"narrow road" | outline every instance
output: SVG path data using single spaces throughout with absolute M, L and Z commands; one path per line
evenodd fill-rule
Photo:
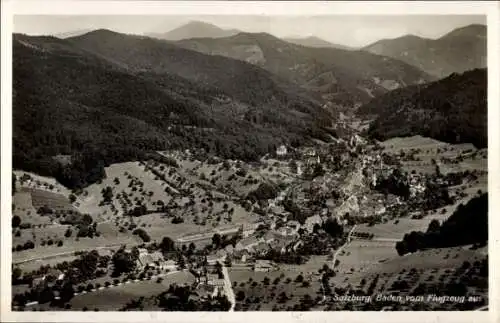
M 332 261 L 332 270 L 335 266 L 335 263 L 337 259 L 337 257 L 340 253 L 351 241 L 351 236 L 354 231 L 356 227 L 356 225 L 354 225 L 348 234 L 346 242 L 338 249 L 337 250 L 334 255 Z
M 348 234 L 346 242 L 338 249 L 337 250 L 334 255 L 332 260 L 332 264 L 331 268 L 333 271 L 335 267 L 335 263 L 337 259 L 337 257 L 344 248 L 349 244 L 351 240 L 351 236 L 354 231 L 356 227 L 356 225 L 354 225 Z M 323 301 L 326 300 L 325 290 L 324 286 L 322 286 L 323 296 Z
M 63 256 L 73 255 L 75 252 L 82 251 L 100 250 L 105 249 L 109 249 L 119 247 L 124 244 L 121 243 L 120 244 L 116 244 L 105 246 L 98 247 L 94 247 L 78 250 L 69 251 L 60 253 L 47 255 L 43 256 L 35 257 L 23 260 L 17 261 L 12 261 L 12 264 L 21 264 L 29 262 L 42 260 L 60 257 Z
M 228 299 L 231 303 L 231 307 L 228 311 L 233 312 L 235 307 L 236 302 L 234 292 L 232 288 L 232 287 L 228 271 L 226 266 L 222 266 L 222 270 L 224 277 L 224 288 L 226 295 Z
M 402 240 L 403 239 L 389 238 L 373 238 L 371 241 L 389 242 L 398 242 Z

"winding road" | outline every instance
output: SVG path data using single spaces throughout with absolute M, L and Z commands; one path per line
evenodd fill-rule
M 74 255 L 76 251 L 77 252 L 82 251 L 101 250 L 106 249 L 110 249 L 122 246 L 124 244 L 122 243 L 118 244 L 115 244 L 106 246 L 96 247 L 92 247 L 84 249 L 81 249 L 64 252 L 42 256 L 35 257 L 23 260 L 15 261 L 11 261 L 13 262 L 11 263 L 16 265 L 34 261 L 38 261 L 43 260 L 55 258 L 63 256 L 67 256 Z
M 231 308 L 228 310 L 233 313 L 235 306 L 236 302 L 234 292 L 232 288 L 232 287 L 228 271 L 226 266 L 222 266 L 222 270 L 224 277 L 224 289 L 227 297 L 231 304 Z
M 354 231 L 356 227 L 356 225 L 355 224 L 349 232 L 345 243 L 339 248 L 338 248 L 333 257 L 332 262 L 332 270 L 335 266 L 335 263 L 339 254 L 351 241 L 351 236 Z

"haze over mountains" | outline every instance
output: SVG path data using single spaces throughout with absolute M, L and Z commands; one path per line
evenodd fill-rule
M 321 47 L 334 48 L 347 50 L 351 50 L 355 49 L 348 46 L 338 44 L 334 44 L 315 36 L 310 36 L 308 37 L 290 37 L 284 38 L 284 40 L 291 43 L 308 47 Z
M 235 29 L 223 29 L 216 26 L 212 24 L 198 21 L 192 21 L 188 23 L 172 30 L 164 33 L 149 33 L 146 35 L 153 37 L 166 40 L 175 41 L 184 39 L 197 38 L 219 38 L 232 36 L 240 32 L 239 30 Z
M 470 25 L 468 26 L 456 29 L 437 39 L 429 39 L 411 35 L 404 36 L 394 39 L 385 39 L 364 47 L 363 50 L 373 53 L 390 57 L 401 60 L 437 77 L 445 77 L 454 72 L 462 72 L 476 68 L 482 68 L 486 67 L 487 61 L 486 26 L 482 25 Z

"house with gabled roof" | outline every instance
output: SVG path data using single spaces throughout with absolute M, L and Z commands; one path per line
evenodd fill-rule
M 274 269 L 274 267 L 270 260 L 257 260 L 254 266 L 254 270 L 260 272 L 268 272 Z
M 251 251 L 253 247 L 257 245 L 259 242 L 259 240 L 255 237 L 252 236 L 241 240 L 237 243 L 235 249 L 238 250 L 247 249 L 245 250 Z

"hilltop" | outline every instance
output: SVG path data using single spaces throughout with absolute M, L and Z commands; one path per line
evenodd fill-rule
M 452 143 L 473 143 L 476 147 L 483 148 L 487 146 L 487 69 L 477 69 L 460 74 L 453 74 L 442 80 L 420 86 L 414 86 L 396 90 L 385 95 L 374 99 L 367 104 L 359 108 L 358 113 L 365 117 L 375 116 L 375 120 L 368 130 L 368 135 L 381 140 L 399 136 L 411 136 L 417 134 Z
M 469 26 L 458 28 L 437 39 L 432 39 L 424 38 L 413 35 L 408 35 L 393 39 L 386 39 L 378 41 L 363 48 L 363 50 L 376 54 L 390 57 L 401 60 L 437 77 L 445 77 L 453 73 L 459 73 L 476 68 L 484 68 L 487 64 L 486 32 L 487 30 L 485 25 L 469 25 Z
M 210 38 L 215 38 L 226 37 L 231 36 L 240 32 L 239 30 L 233 29 L 223 29 L 219 27 L 209 23 L 198 21 L 193 21 L 164 33 L 149 33 L 148 36 L 171 41 L 175 41 L 185 39 L 205 37 Z
M 290 37 L 284 38 L 285 41 L 298 45 L 309 47 L 321 47 L 334 48 L 346 50 L 353 50 L 355 49 L 348 46 L 337 44 L 332 43 L 318 37 L 312 36 L 308 36 L 310 37 Z
M 319 137 L 328 138 L 324 128 L 331 120 L 330 115 L 312 100 L 293 93 L 294 86 L 283 81 L 277 82 L 271 74 L 251 64 L 222 57 L 209 56 L 176 47 L 162 41 L 99 30 L 85 35 L 64 40 L 53 37 L 34 37 L 14 35 L 14 96 L 13 100 L 14 122 L 14 167 L 53 176 L 69 187 L 78 187 L 98 180 L 103 175 L 102 167 L 111 163 L 136 159 L 151 151 L 177 147 L 181 149 L 199 147 L 227 158 L 254 159 L 272 150 L 281 143 L 299 144 L 308 138 Z M 70 156 L 70 165 L 63 165 L 55 159 L 57 155 Z

